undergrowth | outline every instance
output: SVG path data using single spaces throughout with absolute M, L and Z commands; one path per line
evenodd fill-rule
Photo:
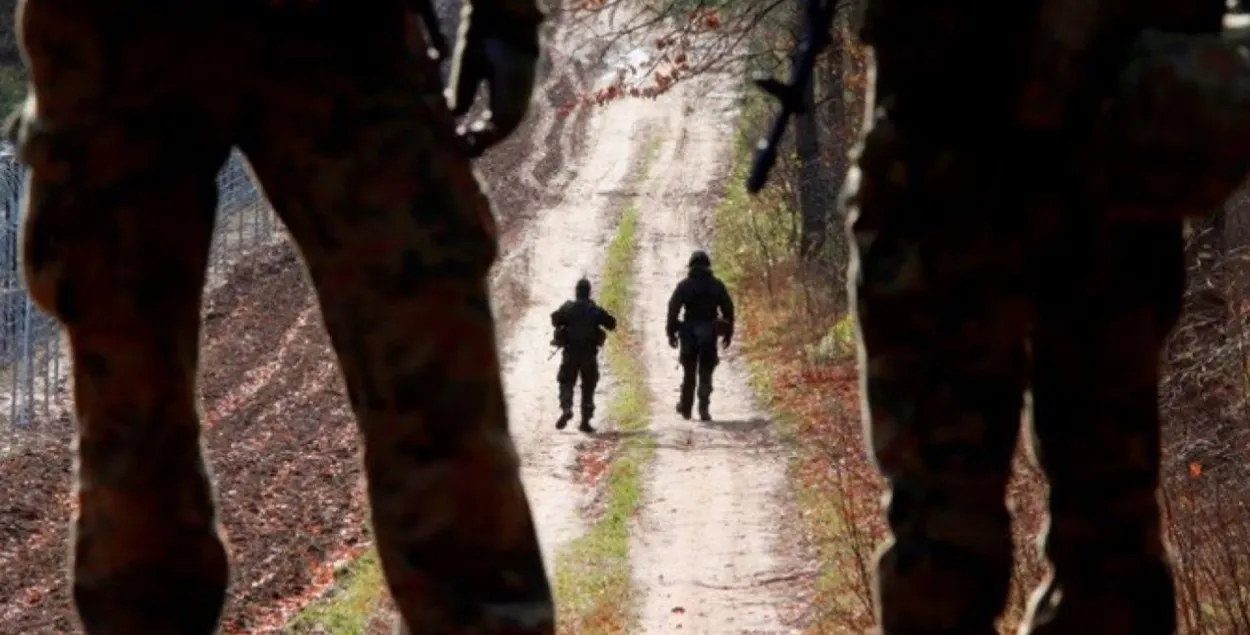
M 376 550 L 371 546 L 366 552 L 338 573 L 330 594 L 306 608 L 296 616 L 288 626 L 287 633 L 330 633 L 334 635 L 362 635 L 368 632 L 387 596 L 385 581 L 380 569 Z
M 23 68 L 19 66 L 6 65 L 0 64 L 0 115 L 6 116 L 26 97 L 26 74 Z
M 558 632 L 585 635 L 604 635 L 628 632 L 636 620 L 635 601 L 629 557 L 630 521 L 641 505 L 642 477 L 654 451 L 640 433 L 648 426 L 649 412 L 643 365 L 637 354 L 639 333 L 631 328 L 630 320 L 638 210 L 633 205 L 624 211 L 604 263 L 599 303 L 623 324 L 609 339 L 606 348 L 606 362 L 617 383 L 606 416 L 614 425 L 619 440 L 610 459 L 604 482 L 603 508 L 586 533 L 565 547 L 557 557 L 554 578 L 558 612 Z
M 775 188 L 753 197 L 746 192 L 744 183 L 751 156 L 751 137 L 739 135 L 726 192 L 716 213 L 714 247 L 721 274 L 744 314 L 741 350 L 746 358 L 757 397 L 772 411 L 780 438 L 793 449 L 787 473 L 803 523 L 795 529 L 812 548 L 819 567 L 805 604 L 802 620 L 805 633 L 858 633 L 872 626 L 871 565 L 873 551 L 882 534 L 878 502 L 882 484 L 868 462 L 859 432 L 853 322 L 845 315 L 837 314 L 834 295 L 842 289 L 826 291 L 823 297 L 804 288 L 790 245 L 796 220 L 786 193 Z

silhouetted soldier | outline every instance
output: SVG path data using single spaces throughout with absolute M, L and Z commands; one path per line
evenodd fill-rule
M 1222 0 L 1063 0 L 1012 2 L 866 0 L 861 36 L 873 49 L 875 84 L 865 111 L 872 120 L 849 182 L 849 225 L 853 239 L 851 290 L 856 312 L 871 450 L 891 489 L 886 516 L 893 539 L 877 561 L 879 617 L 884 635 L 992 635 L 1007 599 L 1012 570 L 1011 515 L 1005 502 L 1027 389 L 1031 392 L 1033 448 L 1049 483 L 1049 517 L 1044 548 L 1053 572 L 1034 596 L 1024 631 L 1033 635 L 1171 635 L 1176 630 L 1174 587 L 1161 524 L 1159 387 L 1161 347 L 1179 317 L 1184 284 L 1182 218 L 1211 212 L 1243 181 L 1250 158 L 1250 66 L 1236 44 L 1220 40 Z
M 710 421 L 710 396 L 713 391 L 712 380 L 714 371 L 719 362 L 716 339 L 720 336 L 723 347 L 728 347 L 732 339 L 734 327 L 734 305 L 723 282 L 713 274 L 709 257 L 703 250 L 693 252 L 688 262 L 688 276 L 678 283 L 669 301 L 667 313 L 666 332 L 671 347 L 680 348 L 679 359 L 683 372 L 680 395 L 676 410 L 685 420 L 690 418 L 697 385 L 697 391 L 700 419 Z M 678 318 L 684 307 L 684 315 Z
M 562 358 L 557 377 L 559 389 L 559 403 L 562 413 L 556 424 L 557 429 L 563 429 L 573 417 L 573 393 L 575 384 L 581 379 L 581 419 L 579 430 L 585 433 L 596 432 L 590 423 L 595 411 L 594 392 L 600 377 L 598 361 L 598 351 L 606 341 L 606 332 L 615 330 L 617 323 L 616 318 L 591 300 L 591 283 L 584 278 L 577 281 L 575 288 L 575 300 L 566 302 L 550 316 L 554 330 L 552 345 L 562 348 Z
M 214 227 L 217 177 L 233 146 L 239 148 L 304 256 L 364 439 L 372 524 L 384 574 L 402 617 L 415 633 L 554 633 L 551 595 L 506 418 L 487 275 L 497 253 L 496 226 L 469 160 L 517 127 L 531 100 L 542 15 L 533 0 L 472 0 L 464 15 L 455 63 L 452 111 L 407 0 L 233 1 L 23 0 L 18 11 L 20 42 L 33 90 L 13 124 L 21 159 L 30 165 L 22 259 L 31 297 L 69 331 L 78 428 L 72 598 L 88 635 L 207 635 L 216 631 L 228 580 L 228 560 L 215 513 L 211 481 L 201 455 L 196 383 L 201 297 Z M 488 82 L 495 127 L 457 135 L 453 114 L 464 114 L 482 81 Z

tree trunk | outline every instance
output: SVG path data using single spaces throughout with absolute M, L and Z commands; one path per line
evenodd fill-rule
M 798 182 L 797 195 L 799 212 L 802 220 L 802 234 L 800 242 L 800 257 L 806 262 L 810 262 L 818 256 L 824 244 L 827 229 L 826 208 L 822 203 L 825 198 L 822 186 L 829 187 L 823 178 L 820 151 L 820 128 L 815 107 L 815 81 L 809 81 L 803 96 L 804 110 L 795 115 L 794 138 L 798 169 Z

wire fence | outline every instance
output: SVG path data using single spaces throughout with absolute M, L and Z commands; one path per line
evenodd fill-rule
M 20 202 L 25 170 L 14 161 L 11 146 L 0 141 L 0 453 L 4 452 L 6 435 L 12 440 L 14 432 L 36 429 L 41 422 L 59 417 L 68 408 L 69 366 L 65 344 L 55 321 L 31 304 L 22 281 L 18 261 Z M 210 263 L 208 290 L 223 283 L 228 268 L 258 248 L 279 241 L 286 235 L 283 227 L 252 182 L 241 156 L 235 152 L 218 176 L 219 201 L 217 223 Z M 458 32 L 461 0 L 434 0 L 443 33 L 452 36 Z M 449 77 L 449 64 L 442 64 L 440 70 L 445 83 Z
M 37 428 L 40 422 L 59 417 L 68 408 L 69 366 L 64 338 L 54 320 L 32 304 L 22 280 L 18 259 L 20 228 L 20 202 L 26 170 L 14 161 L 11 150 L 3 148 L 0 152 L 0 436 Z M 219 198 L 216 229 L 211 253 L 208 288 L 223 284 L 228 268 L 258 248 L 280 240 L 285 234 L 283 227 L 253 183 L 240 155 L 235 152 L 218 176 Z

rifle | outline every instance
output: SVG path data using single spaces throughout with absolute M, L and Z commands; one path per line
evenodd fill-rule
M 441 30 L 439 19 L 432 0 L 409 0 L 408 5 L 410 9 L 416 12 L 421 19 L 427 34 L 428 43 L 438 54 L 438 59 L 440 63 L 447 61 L 451 53 L 449 45 Z
M 749 194 L 757 194 L 763 187 L 776 160 L 778 146 L 792 115 L 806 113 L 804 98 L 816 58 L 830 43 L 833 17 L 840 0 L 800 0 L 802 8 L 801 26 L 802 34 L 791 57 L 791 79 L 786 85 L 770 77 L 754 80 L 756 86 L 778 100 L 782 106 L 766 138 L 760 140 L 746 186 Z
M 553 348 L 547 359 L 549 361 L 554 357 L 556 353 L 560 351 L 561 347 L 558 347 L 558 346 Z

